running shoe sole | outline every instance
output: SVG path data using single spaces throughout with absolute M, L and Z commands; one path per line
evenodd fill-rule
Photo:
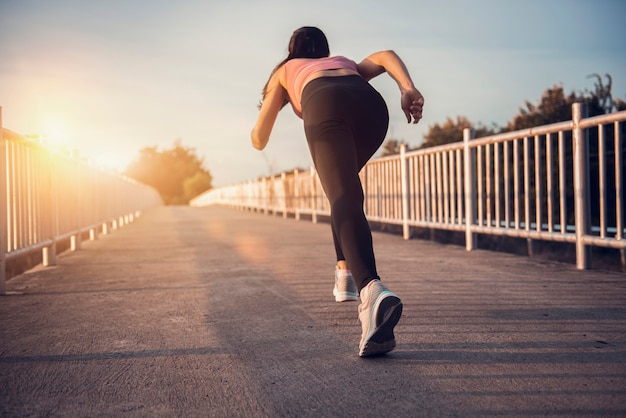
M 395 337 L 393 331 L 401 316 L 403 307 L 400 299 L 391 293 L 384 297 L 384 292 L 379 299 L 379 305 L 377 309 L 372 309 L 376 314 L 376 318 L 370 318 L 370 321 L 375 320 L 378 325 L 373 331 L 369 337 L 365 339 L 365 342 L 359 353 L 359 357 L 370 357 L 382 355 L 393 350 L 396 345 Z

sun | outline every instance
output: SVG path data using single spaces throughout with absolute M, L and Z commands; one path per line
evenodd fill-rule
M 85 162 L 94 168 L 110 172 L 116 172 L 121 173 L 125 171 L 132 159 L 129 153 L 110 144 L 105 144 L 90 140 L 80 133 L 80 128 L 73 124 L 71 117 L 58 112 L 48 112 L 40 116 L 37 130 L 38 134 L 34 135 L 47 149 Z
M 52 114 L 47 114 L 42 117 L 41 123 L 40 134 L 46 144 L 55 148 L 65 148 L 71 143 L 70 132 L 68 129 L 68 124 L 66 119 L 58 115 Z

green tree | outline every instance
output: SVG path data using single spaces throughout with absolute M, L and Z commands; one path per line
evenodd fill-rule
M 188 201 L 202 193 L 207 190 L 211 188 L 212 181 L 212 177 L 208 172 L 204 171 L 197 171 L 193 176 L 188 178 L 184 180 L 183 187 L 184 195 Z
M 533 104 L 527 100 L 524 107 L 520 108 L 518 113 L 508 124 L 505 130 L 512 131 L 564 121 L 572 119 L 572 104 L 578 102 L 587 104 L 587 108 L 588 116 L 592 116 L 604 114 L 605 110 L 601 102 L 602 98 L 595 92 L 580 93 L 572 92 L 568 95 L 565 94 L 562 86 L 556 85 L 544 91 L 537 105 Z
M 209 171 L 203 168 L 203 159 L 197 156 L 194 148 L 183 147 L 181 140 L 176 140 L 172 148 L 161 151 L 154 147 L 147 147 L 142 149 L 138 158 L 131 163 L 124 173 L 138 181 L 153 187 L 159 192 L 164 202 L 169 205 L 188 204 L 189 200 L 201 193 L 211 188 L 212 177 Z
M 572 116 L 571 112 L 572 104 L 576 102 L 586 103 L 587 107 L 587 116 L 593 116 L 603 114 L 608 110 L 607 100 L 611 101 L 614 110 L 626 110 L 626 101 L 617 98 L 608 100 L 611 96 L 611 77 L 607 74 L 608 85 L 604 85 L 601 78 L 597 81 L 594 91 L 580 93 L 572 92 L 566 96 L 562 86 L 556 85 L 545 90 L 537 104 L 532 103 L 527 100 L 524 105 L 505 127 L 500 128 L 494 124 L 491 128 L 480 124 L 473 124 L 465 116 L 457 116 L 456 120 L 449 117 L 443 124 L 436 123 L 432 125 L 424 136 L 424 140 L 419 148 L 425 148 L 462 141 L 464 128 L 473 128 L 475 132 L 475 137 L 481 137 L 503 132 L 518 130 L 569 120 Z

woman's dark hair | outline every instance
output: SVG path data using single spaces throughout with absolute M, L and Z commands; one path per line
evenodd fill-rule
M 294 32 L 290 40 L 288 50 L 288 56 L 282 63 L 294 58 L 319 58 L 328 57 L 330 53 L 327 39 L 323 32 L 318 28 L 305 26 L 298 29 Z
M 282 66 L 288 61 L 295 58 L 321 58 L 328 57 L 330 54 L 328 42 L 326 36 L 319 28 L 307 26 L 304 26 L 294 31 L 289 42 L 287 57 L 278 64 L 273 70 L 269 78 Z M 263 99 L 265 98 L 269 81 L 268 79 L 263 89 Z M 282 105 L 288 104 L 288 98 Z

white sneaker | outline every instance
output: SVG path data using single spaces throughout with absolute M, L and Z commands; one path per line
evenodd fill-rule
M 335 274 L 335 283 L 333 291 L 333 294 L 335 297 L 336 302 L 355 301 L 359 301 L 359 293 L 350 270 L 343 270 L 336 267 Z
M 359 356 L 366 357 L 384 354 L 394 349 L 396 345 L 393 329 L 400 319 L 402 312 L 402 304 L 400 299 L 379 280 L 372 280 L 360 292 L 362 303 L 358 306 L 359 316 L 362 326 L 362 335 L 359 347 Z

